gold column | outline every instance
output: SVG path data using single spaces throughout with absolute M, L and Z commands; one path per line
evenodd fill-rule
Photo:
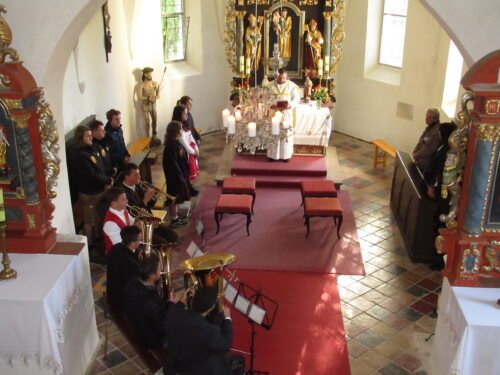
M 6 232 L 7 224 L 5 220 L 4 199 L 3 195 L 3 191 L 4 190 L 0 189 L 0 245 L 2 249 L 3 254 L 2 259 L 3 269 L 0 273 L 0 280 L 4 280 L 13 279 L 17 277 L 17 272 L 10 268 L 10 260 L 7 252 L 6 245 Z

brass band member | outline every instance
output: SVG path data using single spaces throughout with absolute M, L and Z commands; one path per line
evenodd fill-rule
M 118 312 L 123 312 L 124 300 L 124 291 L 125 287 L 129 281 L 138 275 L 139 271 L 139 252 L 138 248 L 142 241 L 142 237 L 141 230 L 137 227 L 133 225 L 131 226 L 125 226 L 120 232 L 121 242 L 113 245 L 107 257 L 107 275 L 106 290 L 107 300 L 112 309 Z
M 74 182 L 83 206 L 84 222 L 84 231 L 89 243 L 91 249 L 94 245 L 94 229 L 97 222 L 96 206 L 107 186 L 111 185 L 113 181 L 111 177 L 106 174 L 101 154 L 92 144 L 92 136 L 91 131 L 87 126 L 81 125 L 76 128 L 74 138 L 75 142 L 74 149 L 69 151 L 69 163 L 70 175 Z
M 157 190 L 150 188 L 145 189 L 140 185 L 141 181 L 141 177 L 139 169 L 137 165 L 133 163 L 128 163 L 123 168 L 121 176 L 122 176 L 121 180 L 116 183 L 115 186 L 123 189 L 126 195 L 127 199 L 129 205 L 143 209 L 151 214 L 151 213 L 156 201 L 156 196 Z M 156 244 L 175 243 L 178 239 L 178 235 L 165 224 L 160 224 L 155 227 L 153 234 L 153 243 Z
M 124 292 L 125 302 L 125 313 L 133 327 L 137 335 L 146 347 L 155 349 L 165 347 L 167 340 L 164 321 L 168 310 L 172 305 L 176 305 L 180 309 L 184 309 L 186 296 L 186 292 L 172 293 L 170 297 L 170 301 L 166 301 L 159 296 L 157 285 L 161 278 L 161 268 L 158 256 L 154 252 L 149 256 L 139 261 L 138 270 L 138 276 L 130 281 L 126 287 Z
M 116 171 L 113 167 L 111 156 L 110 147 L 105 137 L 106 134 L 104 128 L 104 124 L 98 120 L 94 120 L 89 126 L 92 133 L 92 143 L 101 156 L 102 161 L 104 169 L 106 174 L 112 177 L 115 175 Z

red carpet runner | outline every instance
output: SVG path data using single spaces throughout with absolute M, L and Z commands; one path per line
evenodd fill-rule
M 349 375 L 350 371 L 341 310 L 338 293 L 336 278 L 332 275 L 289 272 L 237 271 L 237 278 L 256 289 L 261 288 L 263 294 L 277 301 L 279 306 L 274 324 L 270 331 L 258 326 L 255 344 L 256 353 L 254 370 L 269 371 L 271 375 Z M 249 352 L 251 327 L 245 318 L 237 312 L 232 311 L 235 333 L 234 348 Z M 245 356 L 248 369 L 249 358 Z
M 336 229 L 331 218 L 311 218 L 311 234 L 307 240 L 304 222 L 300 191 L 296 189 L 284 189 L 258 188 L 254 211 L 250 228 L 250 237 L 246 233 L 246 217 L 242 215 L 224 215 L 219 234 L 215 235 L 216 229 L 214 217 L 214 208 L 220 192 L 219 187 L 205 186 L 192 221 L 193 225 L 200 217 L 205 227 L 205 250 L 211 252 L 228 252 L 236 255 L 237 260 L 232 268 L 245 269 L 291 271 L 331 273 L 349 275 L 364 275 L 364 269 L 348 192 L 340 190 L 339 196 L 344 212 L 344 219 L 341 229 L 341 240 L 337 238 Z M 180 255 L 180 260 L 186 259 L 187 255 L 184 250 Z M 190 241 L 188 237 L 185 242 L 186 248 Z

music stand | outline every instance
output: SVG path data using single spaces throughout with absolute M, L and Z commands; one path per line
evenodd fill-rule
M 228 283 L 224 286 L 226 298 L 232 303 L 234 309 L 246 317 L 251 325 L 250 361 L 250 367 L 245 374 L 248 375 L 260 375 L 269 374 L 269 372 L 254 370 L 255 344 L 255 338 L 256 334 L 255 323 L 268 330 L 271 329 L 275 319 L 278 307 L 278 303 L 272 299 L 264 295 L 259 288 L 258 290 L 240 281 L 237 289 Z

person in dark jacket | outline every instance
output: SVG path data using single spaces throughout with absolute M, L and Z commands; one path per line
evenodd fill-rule
M 89 126 L 92 133 L 92 143 L 93 145 L 99 153 L 103 164 L 103 168 L 106 174 L 112 177 L 115 175 L 115 171 L 113 167 L 110 149 L 108 142 L 105 137 L 106 133 L 104 128 L 104 124 L 98 120 L 94 120 Z
M 185 105 L 188 110 L 188 117 L 187 122 L 194 138 L 195 139 L 198 146 L 200 145 L 201 141 L 201 136 L 197 130 L 195 126 L 193 117 L 191 113 L 191 110 L 193 105 L 193 101 L 191 97 L 187 96 L 183 96 L 177 101 L 177 105 Z
M 153 252 L 149 257 L 145 258 L 139 262 L 139 275 L 130 281 L 126 287 L 124 292 L 125 300 L 125 313 L 140 340 L 149 348 L 155 349 L 164 347 L 167 339 L 164 323 L 165 318 L 168 310 L 171 305 L 177 304 L 180 309 L 184 309 L 185 303 L 186 293 L 182 292 L 177 294 L 172 294 L 171 300 L 167 301 L 161 298 L 158 292 L 157 285 L 160 279 L 161 269 L 158 256 Z
M 190 199 L 189 182 L 188 178 L 189 174 L 188 167 L 186 160 L 186 151 L 179 141 L 181 135 L 181 122 L 173 121 L 168 124 L 165 139 L 165 145 L 163 155 L 163 168 L 166 180 L 168 194 L 176 197 L 175 200 L 168 202 L 171 219 L 171 227 L 176 228 L 187 223 L 178 217 L 178 205 Z
M 126 226 L 120 231 L 122 242 L 114 245 L 107 257 L 107 275 L 106 292 L 108 303 L 112 309 L 120 313 L 124 313 L 124 290 L 131 279 L 138 276 L 139 272 L 139 259 L 138 248 L 142 241 L 142 234 L 140 229 L 136 226 Z
M 232 375 L 231 365 L 225 354 L 230 350 L 233 338 L 233 328 L 229 308 L 224 307 L 224 312 L 219 314 L 221 318 L 212 320 L 218 323 L 211 323 L 206 318 L 214 309 L 217 302 L 218 292 L 216 288 L 205 286 L 197 290 L 193 299 L 192 311 L 181 309 L 177 306 L 170 307 L 167 312 L 165 322 L 165 327 L 168 340 L 166 362 L 164 368 L 167 374 L 196 375 Z
M 105 172 L 100 152 L 92 144 L 92 136 L 91 131 L 86 125 L 81 125 L 76 128 L 74 138 L 75 141 L 74 148 L 70 153 L 72 158 L 70 166 L 72 178 L 76 180 L 75 184 L 78 194 L 83 206 L 84 222 L 84 230 L 88 240 L 90 248 L 94 246 L 94 232 L 97 221 L 96 206 L 106 188 L 110 186 L 114 180 Z
M 130 155 L 125 145 L 125 144 L 121 122 L 121 112 L 111 108 L 106 114 L 107 119 L 108 121 L 105 127 L 106 134 L 105 139 L 110 148 L 112 162 L 113 166 L 119 174 L 124 164 L 129 163 Z

